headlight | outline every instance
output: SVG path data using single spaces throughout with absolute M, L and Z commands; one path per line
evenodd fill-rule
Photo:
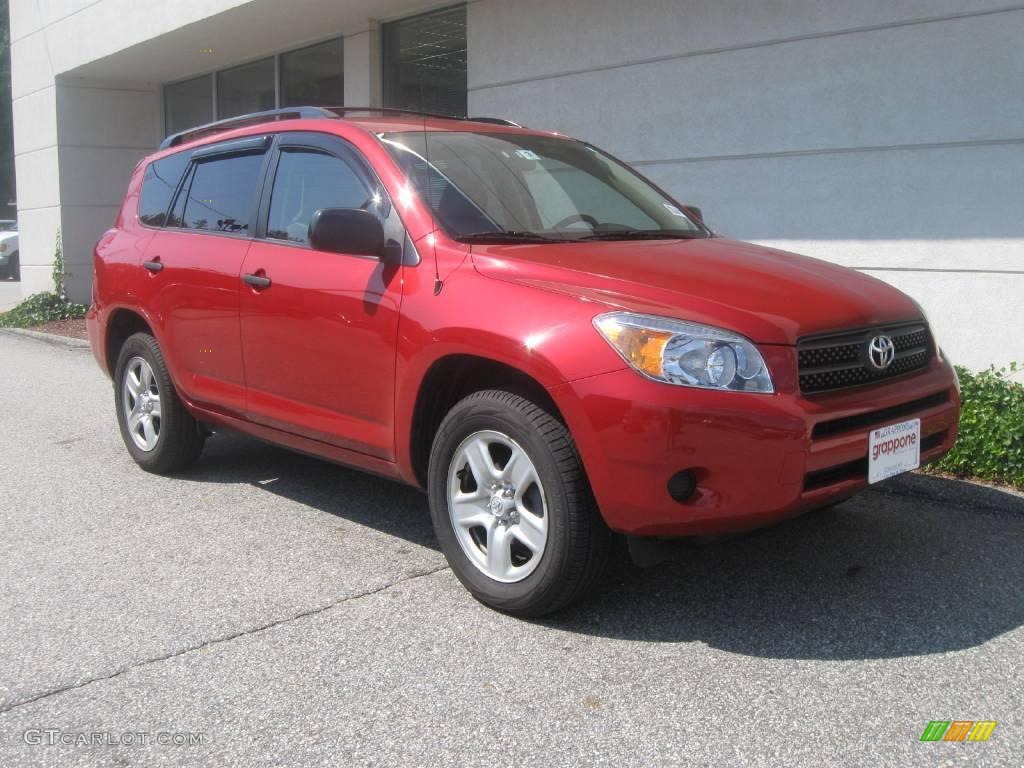
M 7 249 L 7 243 L 3 242 L 5 243 L 0 243 L 0 253 L 5 252 Z
M 758 350 L 750 341 L 734 333 L 709 326 L 654 316 L 622 312 L 611 312 L 594 318 L 595 327 L 631 367 L 648 377 L 675 385 L 724 390 L 769 393 L 774 391 L 770 375 Z

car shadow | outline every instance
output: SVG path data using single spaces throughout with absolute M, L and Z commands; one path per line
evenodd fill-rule
M 666 560 L 651 568 L 637 569 L 620 552 L 595 595 L 562 613 L 535 623 L 553 630 L 628 641 L 669 643 L 697 641 L 740 654 L 777 658 L 830 659 L 888 658 L 948 652 L 977 646 L 1024 624 L 1024 495 L 937 477 L 912 475 L 890 481 L 836 507 L 742 536 L 714 541 L 673 543 Z M 225 432 L 210 441 L 201 461 L 181 478 L 200 482 L 251 483 L 269 492 L 420 545 L 436 548 L 425 496 L 415 489 Z
M 245 483 L 286 499 L 300 503 L 422 546 L 439 549 L 432 527 L 425 495 L 421 491 L 397 482 L 274 446 L 230 431 L 223 431 L 208 440 L 199 461 L 189 469 L 176 475 L 181 480 L 230 484 Z

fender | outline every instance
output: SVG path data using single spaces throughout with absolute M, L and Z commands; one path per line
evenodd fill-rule
M 399 327 L 396 366 L 395 441 L 397 457 L 403 476 L 414 482 L 411 451 L 413 417 L 421 386 L 430 368 L 441 359 L 454 355 L 467 355 L 497 362 L 522 372 L 548 390 L 566 382 L 624 368 L 623 361 L 592 327 L 592 319 L 604 307 L 567 294 L 555 302 L 553 293 L 532 287 L 492 279 L 478 274 L 461 249 L 448 250 L 439 237 L 438 258 L 445 284 L 440 294 L 435 296 L 429 283 L 433 282 L 432 262 L 426 253 L 420 266 L 406 269 L 404 299 Z M 477 324 L 467 327 L 467 317 Z

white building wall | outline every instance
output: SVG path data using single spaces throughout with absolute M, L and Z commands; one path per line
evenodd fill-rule
M 480 0 L 469 7 L 470 113 L 499 115 L 584 138 L 629 161 L 681 199 L 702 206 L 710 225 L 723 233 L 859 267 L 911 293 L 927 308 L 943 346 L 956 361 L 975 368 L 1024 359 L 1024 325 L 1018 310 L 1024 291 L 1024 60 L 1018 51 L 1024 35 L 1024 10 L 1009 10 L 998 0 L 976 0 L 968 6 L 949 0 L 864 1 L 780 0 L 772 3 L 690 0 L 586 0 L 553 8 L 550 0 Z
M 170 3 L 128 0 L 11 0 L 12 85 L 23 295 L 53 289 L 52 270 L 56 232 L 61 228 L 70 297 L 80 302 L 90 301 L 91 249 L 103 231 L 112 225 L 132 168 L 139 159 L 155 149 L 163 135 L 161 84 L 208 72 L 340 35 L 346 36 L 345 88 L 359 104 L 377 104 L 380 97 L 379 32 L 374 17 L 421 9 L 424 4 L 405 0 L 309 0 L 300 7 L 277 0 L 180 0 Z
M 88 302 L 92 245 L 112 222 L 133 165 L 159 141 L 159 101 L 154 83 L 130 82 L 135 74 L 128 67 L 121 75 L 126 82 L 90 81 L 63 75 L 157 34 L 239 4 L 228 0 L 165 4 L 133 3 L 128 0 L 66 0 L 48 2 L 13 0 L 9 3 L 12 64 L 12 91 L 23 295 L 53 289 L 52 272 L 56 233 L 62 228 L 70 296 Z
M 141 158 L 152 152 L 162 137 L 160 85 L 153 83 L 106 81 L 59 77 L 57 85 L 57 112 L 60 194 L 62 237 L 66 244 L 64 251 L 69 295 L 87 299 L 90 293 L 92 265 L 92 246 L 114 222 L 132 171 Z
M 968 6 L 953 0 L 777 0 L 769 3 L 740 0 L 593 0 L 474 0 L 468 4 L 470 113 L 504 116 L 589 139 L 636 165 L 679 197 L 704 208 L 711 226 L 724 233 L 856 266 L 906 289 L 924 304 L 945 347 L 956 360 L 975 368 L 1024 359 L 1024 326 L 1014 310 L 1024 292 L 1024 55 L 1024 11 L 997 0 L 975 0 Z M 93 242 L 112 221 L 131 166 L 160 140 L 160 84 L 343 34 L 348 103 L 380 103 L 379 21 L 439 5 L 415 0 L 309 0 L 297 8 L 279 0 L 189 0 L 160 4 L 127 0 L 10 1 L 16 162 L 25 294 L 49 288 L 54 236 L 62 225 L 74 299 L 88 300 L 88 261 Z

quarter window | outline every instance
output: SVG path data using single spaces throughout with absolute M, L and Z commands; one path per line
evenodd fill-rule
M 139 220 L 148 226 L 161 227 L 165 225 L 168 206 L 183 173 L 189 162 L 189 152 L 174 154 L 150 164 L 146 169 L 143 179 L 138 212 Z
M 281 153 L 272 191 L 267 237 L 305 244 L 309 242 L 309 227 L 313 213 L 320 208 L 362 208 L 373 202 L 373 194 L 349 164 L 335 156 L 307 150 L 286 150 Z
M 248 234 L 250 221 L 255 205 L 260 168 L 263 158 L 263 153 L 247 153 L 220 157 L 200 162 L 195 167 L 184 208 L 182 228 L 238 234 Z

